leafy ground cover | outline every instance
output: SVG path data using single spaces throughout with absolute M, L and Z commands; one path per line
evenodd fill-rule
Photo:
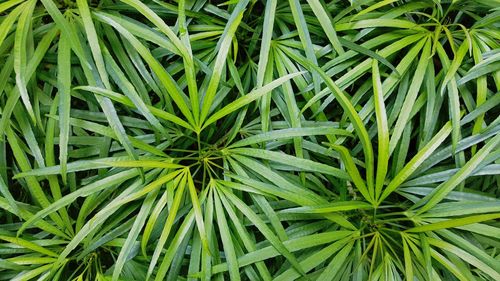
M 0 280 L 484 280 L 500 280 L 500 48 L 500 11 L 498 1 L 402 1 L 242 0 L 238 1 L 40 0 L 2 0 L 0 10 Z

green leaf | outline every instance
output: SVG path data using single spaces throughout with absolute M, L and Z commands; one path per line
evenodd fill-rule
M 22 13 L 20 14 L 15 34 L 14 51 L 14 70 L 16 74 L 16 84 L 19 90 L 21 98 L 32 122 L 36 124 L 36 117 L 27 90 L 27 79 L 26 75 L 27 61 L 27 46 L 28 34 L 30 34 L 31 18 L 35 8 L 36 0 L 31 0 L 26 3 L 26 7 L 23 7 Z
M 58 254 L 43 247 L 33 242 L 25 240 L 21 238 L 5 236 L 6 235 L 0 235 L 0 240 L 3 240 L 20 246 L 46 255 L 54 257 L 58 257 Z
M 423 213 L 429 210 L 437 204 L 449 193 L 469 175 L 473 172 L 473 171 L 484 159 L 500 142 L 500 135 L 496 135 L 496 136 L 492 138 L 453 176 L 447 181 L 443 183 L 434 189 L 430 194 L 423 198 L 422 203 L 416 205 L 421 207 L 418 211 L 419 214 Z
M 414 171 L 439 147 L 443 141 L 447 138 L 451 131 L 451 122 L 448 122 L 428 143 L 428 144 L 421 149 L 398 173 L 390 182 L 384 190 L 379 200 L 381 202 L 402 184 L 407 178 L 411 176 Z
M 283 213 L 302 213 L 311 214 L 322 213 L 339 212 L 355 210 L 360 209 L 370 209 L 374 207 L 372 205 L 365 202 L 359 201 L 345 201 L 341 202 L 334 202 L 327 204 L 323 205 L 309 206 L 300 207 L 288 209 L 281 211 Z
M 293 254 L 290 253 L 279 239 L 274 234 L 271 230 L 247 205 L 233 194 L 228 191 L 223 187 L 219 186 L 220 190 L 224 193 L 225 197 L 250 220 L 269 241 L 273 246 L 277 250 L 284 256 L 301 275 L 305 275 L 304 271 Z
M 377 168 L 375 186 L 375 199 L 378 199 L 382 191 L 383 186 L 386 177 L 389 159 L 389 131 L 386 111 L 384 103 L 384 95 L 381 82 L 380 73 L 377 61 L 373 59 L 372 64 L 372 77 L 374 93 L 375 110 L 377 122 L 378 144 L 378 151 Z
M 226 258 L 229 270 L 229 273 L 231 280 L 241 280 L 237 258 L 232 240 L 233 239 L 230 232 L 220 199 L 219 198 L 220 195 L 216 195 L 215 192 L 214 198 L 217 221 L 219 228 L 223 245 L 224 251 L 226 253 L 225 258 Z
M 70 129 L 70 120 L 71 98 L 70 89 L 71 91 L 71 47 L 66 36 L 62 35 L 60 37 L 58 48 L 58 84 L 57 82 L 59 93 L 59 126 L 60 130 L 59 137 L 59 157 L 62 179 L 65 184 L 67 181 L 67 171 L 68 149 L 68 141 L 71 134 Z
M 222 68 L 225 64 L 226 58 L 228 54 L 231 44 L 234 35 L 243 16 L 243 12 L 239 12 L 233 21 L 229 21 L 223 34 L 218 44 L 219 45 L 217 56 L 215 61 L 207 88 L 202 100 L 202 104 L 200 116 L 200 124 L 206 123 L 204 126 L 213 122 L 214 121 L 209 122 L 213 116 L 206 121 L 205 120 L 209 113 L 210 108 L 214 100 L 221 77 Z M 248 0 L 244 1 L 239 2 L 241 3 L 247 3 Z
M 475 223 L 484 221 L 498 219 L 500 216 L 499 212 L 494 214 L 488 214 L 472 216 L 456 219 L 451 219 L 419 226 L 414 227 L 407 230 L 409 232 L 425 232 L 434 230 L 451 228 L 461 226 Z
M 261 149 L 247 148 L 234 148 L 229 150 L 229 153 L 231 153 L 269 160 L 287 165 L 288 164 L 293 163 L 293 166 L 302 170 L 327 174 L 338 177 L 339 178 L 348 179 L 347 174 L 339 169 L 324 164 L 318 163 L 313 161 L 292 156 L 283 153 L 265 150 Z
M 270 91 L 296 76 L 303 74 L 304 73 L 300 72 L 286 75 L 271 82 L 260 88 L 258 88 L 230 103 L 219 110 L 209 117 L 205 122 L 202 129 L 238 109 L 248 104 L 264 95 L 269 93 Z

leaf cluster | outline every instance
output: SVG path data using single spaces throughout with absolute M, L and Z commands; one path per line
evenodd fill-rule
M 500 11 L 496 0 L 468 1 L 393 1 L 253 0 L 225 1 L 189 0 L 168 1 L 110 0 L 2 0 L 0 10 L 0 280 L 465 280 L 500 280 Z

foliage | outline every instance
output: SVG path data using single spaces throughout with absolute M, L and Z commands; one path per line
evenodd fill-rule
M 500 280 L 500 115 L 500 13 L 498 1 L 399 1 L 241 0 L 237 1 L 41 0 L 2 0 L 0 10 L 0 280 Z

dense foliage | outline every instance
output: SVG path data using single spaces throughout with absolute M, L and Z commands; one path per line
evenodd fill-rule
M 482 280 L 500 280 L 500 3 L 496 1 L 413 1 L 235 0 L 231 1 L 189 0 L 168 1 L 110 0 L 0 0 L 0 280 Z

